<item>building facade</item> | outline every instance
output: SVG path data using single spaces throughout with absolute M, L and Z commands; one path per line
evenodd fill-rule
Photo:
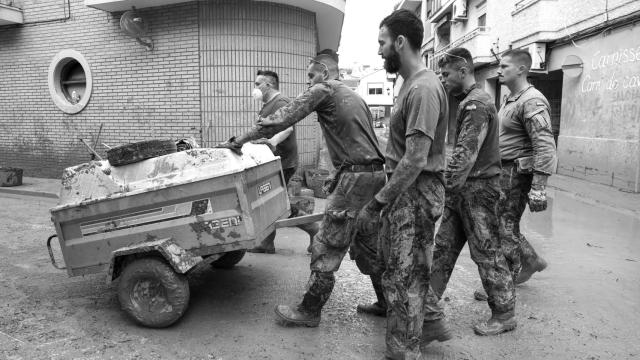
M 523 48 L 529 50 L 533 60 L 530 82 L 543 92 L 551 104 L 552 125 L 558 148 L 558 173 L 576 177 L 634 192 L 640 192 L 640 53 L 640 2 L 629 0 L 519 0 L 498 1 L 486 0 L 403 0 L 398 6 L 415 11 L 425 21 L 425 39 L 422 49 L 426 64 L 437 71 L 437 60 L 449 49 L 460 46 L 469 49 L 474 56 L 477 82 L 494 97 L 498 107 L 508 94 L 508 89 L 498 83 L 496 71 L 500 56 L 507 50 Z
M 90 160 L 89 153 L 80 138 L 95 146 L 98 153 L 104 155 L 108 146 L 157 138 L 179 138 L 193 136 L 204 146 L 211 146 L 251 127 L 261 104 L 250 97 L 257 69 L 272 69 L 280 74 L 282 93 L 293 98 L 306 89 L 306 71 L 308 59 L 324 48 L 338 49 L 344 13 L 345 0 L 217 0 L 205 1 L 161 0 L 157 1 L 137 0 L 120 1 L 114 0 L 0 0 L 0 165 L 25 168 L 25 176 L 59 177 L 63 168 Z M 297 127 L 301 165 L 316 163 L 321 136 L 315 117 L 311 116 Z
M 356 91 L 365 101 L 369 105 L 375 120 L 390 116 L 391 109 L 393 105 L 394 98 L 396 94 L 394 90 L 394 86 L 395 74 L 389 74 L 383 69 L 378 69 L 364 76 L 360 79 Z

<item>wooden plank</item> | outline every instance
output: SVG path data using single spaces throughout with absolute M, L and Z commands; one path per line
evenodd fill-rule
M 318 221 L 321 221 L 324 216 L 324 213 L 316 213 L 314 214 L 306 215 L 298 217 L 279 220 L 275 222 L 275 227 L 278 228 L 287 227 L 291 227 L 304 224 L 311 223 Z

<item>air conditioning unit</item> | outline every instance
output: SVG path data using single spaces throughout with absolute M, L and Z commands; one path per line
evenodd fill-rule
M 527 49 L 530 54 L 532 58 L 532 63 L 531 70 L 546 70 L 546 43 L 537 42 L 539 43 L 533 43 L 528 45 Z
M 452 21 L 456 22 L 459 21 L 466 21 L 467 19 L 467 1 L 465 0 L 455 0 L 452 7 Z

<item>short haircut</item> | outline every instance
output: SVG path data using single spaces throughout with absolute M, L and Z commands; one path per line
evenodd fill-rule
M 532 59 L 531 55 L 527 50 L 521 49 L 512 49 L 514 50 L 509 50 L 504 53 L 501 57 L 509 57 L 517 63 L 526 67 L 527 71 L 531 68 L 532 63 Z
M 339 54 L 335 53 L 337 52 L 331 49 L 324 49 L 317 53 L 317 56 L 323 55 L 327 55 L 333 59 L 336 63 L 339 63 Z
M 272 79 L 272 83 L 275 89 L 279 91 L 279 77 L 277 73 L 273 71 L 267 70 L 258 70 L 257 72 L 257 76 L 263 76 L 268 77 Z
M 386 27 L 395 40 L 400 35 L 405 36 L 413 50 L 417 50 L 421 48 L 424 34 L 424 27 L 422 22 L 417 15 L 412 12 L 405 9 L 401 9 L 393 12 L 382 20 L 379 27 Z
M 329 73 L 330 78 L 337 79 L 339 75 L 338 54 L 334 51 L 329 49 L 325 49 L 318 53 L 312 60 L 313 63 L 323 69 L 325 65 L 326 67 Z M 323 64 L 323 66 L 319 64 Z
M 473 72 L 474 66 L 472 56 L 470 52 L 465 48 L 461 47 L 457 47 L 444 52 L 443 56 L 438 60 L 438 67 L 442 68 L 448 64 L 452 66 L 456 66 L 458 70 L 463 66 L 468 68 L 470 72 Z

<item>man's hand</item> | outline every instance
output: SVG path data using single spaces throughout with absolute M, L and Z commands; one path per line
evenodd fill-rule
M 366 204 L 360 211 L 357 216 L 356 221 L 356 230 L 361 234 L 371 234 L 376 232 L 379 226 L 380 216 L 380 212 L 385 204 L 381 203 L 374 198 Z
M 239 143 L 235 141 L 235 137 L 233 137 L 226 141 L 227 142 L 220 143 L 215 146 L 215 148 L 224 148 L 229 149 L 235 153 L 236 154 L 241 156 L 242 154 L 241 147 L 242 149 L 242 144 Z
M 268 139 L 264 138 L 261 139 L 255 140 L 254 140 L 250 143 L 255 144 L 260 144 L 267 145 L 271 151 L 271 152 L 275 154 L 276 150 L 276 148 Z
M 542 186 L 533 186 L 528 194 L 528 202 L 530 211 L 533 212 L 544 211 L 547 207 L 547 200 L 545 188 Z

